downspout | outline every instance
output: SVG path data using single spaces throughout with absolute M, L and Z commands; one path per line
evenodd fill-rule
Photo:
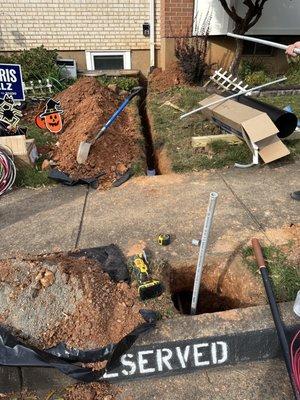
M 155 66 L 155 0 L 150 0 L 150 67 L 150 73 L 152 70 Z

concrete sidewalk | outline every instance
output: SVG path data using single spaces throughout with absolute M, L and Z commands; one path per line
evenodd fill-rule
M 170 378 L 148 380 L 126 384 L 128 385 L 122 387 L 122 393 L 116 398 L 119 400 L 126 400 L 130 399 L 139 400 L 292 400 L 293 396 L 288 377 L 284 363 L 278 360 L 271 360 L 262 362 L 244 363 L 224 369 L 218 368 L 200 373 L 195 373 L 188 375 L 183 375 Z
M 198 249 L 191 245 L 191 239 L 199 237 L 204 219 L 210 191 L 217 191 L 219 195 L 208 254 L 218 256 L 233 253 L 247 242 L 254 235 L 258 235 L 268 242 L 278 243 L 286 239 L 273 234 L 277 229 L 300 223 L 300 203 L 292 200 L 289 193 L 300 188 L 299 172 L 300 162 L 275 168 L 265 167 L 243 170 L 233 169 L 190 174 L 134 178 L 119 188 L 104 192 L 92 190 L 82 186 L 74 187 L 59 186 L 35 190 L 27 189 L 17 190 L 0 198 L 0 250 L 2 258 L 22 253 L 43 253 L 106 245 L 114 242 L 126 253 L 139 242 L 145 243 L 155 256 L 166 258 L 174 264 L 196 259 Z M 291 390 L 284 364 L 279 360 L 270 360 L 265 362 L 245 363 L 184 375 L 138 381 L 124 385 L 118 400 L 132 399 L 197 400 L 229 400 L 292 399 Z M 171 233 L 173 240 L 169 247 L 160 247 L 154 240 L 159 233 Z M 173 336 L 181 330 L 173 324 L 169 331 L 157 332 L 157 337 L 166 332 Z M 191 329 L 185 329 L 186 333 L 192 333 Z
M 88 189 L 82 186 L 72 187 L 59 186 L 37 190 L 27 189 L 17 190 L 0 198 L 0 230 L 2 239 L 0 243 L 1 258 L 11 256 L 18 252 L 41 253 L 62 250 L 73 250 L 78 240 L 78 247 L 83 248 L 116 243 L 125 253 L 135 244 L 140 241 L 145 243 L 154 254 L 174 260 L 185 260 L 196 256 L 197 250 L 191 244 L 191 239 L 199 237 L 204 219 L 210 191 L 217 191 L 219 195 L 210 243 L 209 254 L 220 254 L 233 252 L 242 243 L 247 242 L 251 236 L 259 233 L 268 241 L 274 239 L 268 234 L 268 230 L 299 223 L 300 217 L 300 203 L 291 199 L 289 194 L 300 186 L 299 172 L 300 162 L 292 165 L 287 165 L 272 169 L 267 166 L 245 170 L 233 169 L 217 172 L 207 172 L 182 175 L 169 175 L 134 178 L 119 188 L 104 192 L 89 190 L 84 216 L 82 215 Z M 170 233 L 174 239 L 172 245 L 164 248 L 156 244 L 155 239 L 159 233 Z

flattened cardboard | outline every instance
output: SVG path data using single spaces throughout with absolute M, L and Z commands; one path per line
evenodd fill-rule
M 275 125 L 268 116 L 268 115 L 264 113 L 260 113 L 259 115 L 249 120 L 242 122 L 241 125 L 247 133 L 252 142 L 256 143 L 261 140 L 265 139 L 265 138 L 270 136 L 277 135 L 278 131 L 277 127 Z
M 288 149 L 277 136 L 278 130 L 267 114 L 263 112 L 234 101 L 230 99 L 228 100 L 222 96 L 217 95 L 213 95 L 200 102 L 201 106 L 207 105 L 213 102 L 224 98 L 224 102 L 210 106 L 206 109 L 203 110 L 203 114 L 226 131 L 237 134 L 241 139 L 243 130 L 252 142 L 257 145 L 259 154 L 265 163 L 268 163 L 275 160 L 290 154 Z
M 274 135 L 264 139 L 262 141 L 255 143 L 258 145 L 259 149 L 259 154 L 265 163 L 268 163 L 285 156 L 290 154 L 289 150 L 282 142 L 278 137 Z

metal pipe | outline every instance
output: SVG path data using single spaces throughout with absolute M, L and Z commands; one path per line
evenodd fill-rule
M 231 33 L 227 33 L 227 36 L 232 37 L 234 38 L 248 41 L 265 45 L 272 47 L 273 47 L 280 49 L 285 50 L 289 47 L 286 45 L 274 42 L 261 39 L 247 36 L 239 35 Z M 300 54 L 300 48 L 295 48 L 294 51 L 295 54 Z
M 291 365 L 289 345 L 285 334 L 284 325 L 282 321 L 273 291 L 271 283 L 269 277 L 261 247 L 258 239 L 254 238 L 252 240 L 252 245 L 256 260 L 262 277 L 265 289 L 268 299 L 275 326 L 287 369 L 293 390 L 295 399 L 298 400 L 300 399 L 299 393 L 296 387 Z
M 150 71 L 151 73 L 151 69 L 155 66 L 155 0 L 150 0 L 150 11 L 149 9 L 150 15 Z
M 213 105 L 218 104 L 229 99 L 231 99 L 241 95 L 242 94 L 251 93 L 249 92 L 255 91 L 260 89 L 283 81 L 287 79 L 288 78 L 284 77 L 274 81 L 257 86 L 250 89 L 244 90 L 239 91 L 241 92 L 236 93 L 213 102 L 209 104 L 196 109 L 189 112 L 180 116 L 180 120 L 188 116 L 200 111 Z
M 219 194 L 215 192 L 211 192 L 210 195 L 209 203 L 204 224 L 199 251 L 198 260 L 196 270 L 193 290 L 191 306 L 191 315 L 195 315 L 196 313 L 198 301 L 202 273 L 208 241 L 214 213 L 216 202 Z

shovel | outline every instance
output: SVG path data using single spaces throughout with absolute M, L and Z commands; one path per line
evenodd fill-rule
M 131 93 L 130 94 L 106 123 L 91 141 L 84 141 L 80 143 L 77 154 L 77 161 L 80 165 L 81 164 L 85 163 L 88 157 L 90 150 L 91 147 L 100 137 L 116 119 L 118 116 L 124 109 L 127 105 L 143 88 L 140 86 L 133 88 Z

